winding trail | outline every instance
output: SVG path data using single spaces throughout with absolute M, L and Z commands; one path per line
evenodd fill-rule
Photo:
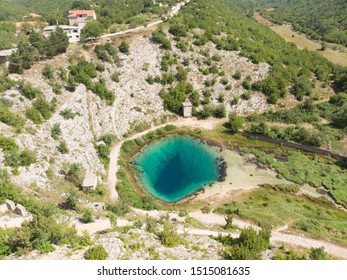
M 329 254 L 342 258 L 347 259 L 347 248 L 340 246 L 334 244 L 326 241 L 314 239 L 294 234 L 283 233 L 282 231 L 286 230 L 288 226 L 286 225 L 282 227 L 272 230 L 270 240 L 271 244 L 277 244 L 286 243 L 307 248 L 318 248 L 323 246 Z M 234 238 L 238 238 L 241 232 L 231 232 L 202 229 L 181 227 L 177 229 L 177 233 L 181 234 L 204 235 L 217 237 L 219 235 L 230 235 Z M 203 214 L 201 211 L 189 212 L 189 216 L 196 219 L 205 224 L 222 226 L 226 223 L 223 215 L 213 213 Z M 134 213 L 146 216 L 147 215 L 153 218 L 158 219 L 165 214 L 165 211 L 146 211 L 138 209 L 133 209 Z M 253 224 L 239 219 L 233 218 L 233 224 L 241 228 L 252 227 L 260 231 L 260 228 Z M 168 212 L 170 219 L 174 218 L 178 221 L 182 221 L 182 217 L 177 218 L 177 213 Z

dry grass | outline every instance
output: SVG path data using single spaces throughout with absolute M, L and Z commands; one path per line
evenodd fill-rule
M 268 26 L 275 32 L 288 42 L 294 43 L 300 50 L 306 48 L 310 51 L 316 51 L 323 56 L 329 60 L 334 63 L 344 65 L 342 66 L 347 66 L 347 54 L 342 52 L 336 51 L 332 49 L 328 48 L 324 51 L 320 51 L 322 45 L 320 43 L 310 40 L 304 36 L 292 30 L 291 25 L 276 25 L 260 15 L 258 12 L 254 16 L 257 21 L 262 24 Z

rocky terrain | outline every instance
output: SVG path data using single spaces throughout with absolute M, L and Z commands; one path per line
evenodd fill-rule
M 49 83 L 42 75 L 42 70 L 45 62 L 39 63 L 22 75 L 11 74 L 10 78 L 17 81 L 22 80 L 29 82 L 35 87 L 42 91 L 47 101 L 57 98 L 57 107 L 51 118 L 41 125 L 36 125 L 27 119 L 24 131 L 17 136 L 16 143 L 22 148 L 27 148 L 35 153 L 38 162 L 28 167 L 20 167 L 18 176 L 13 176 L 13 181 L 24 187 L 34 185 L 44 189 L 51 189 L 52 183 L 45 173 L 48 169 L 52 169 L 55 176 L 59 176 L 59 171 L 69 164 L 74 163 L 80 163 L 86 172 L 94 172 L 105 178 L 106 172 L 97 155 L 94 144 L 102 134 L 115 134 L 119 140 L 130 130 L 137 125 L 148 125 L 167 121 L 173 114 L 163 111 L 163 103 L 159 95 L 162 85 L 158 83 L 149 84 L 146 80 L 149 75 L 156 76 L 161 74 L 160 66 L 161 58 L 165 53 L 160 47 L 150 41 L 149 34 L 145 32 L 130 39 L 130 53 L 126 55 L 119 52 L 120 62 L 116 64 L 104 63 L 106 70 L 101 75 L 109 89 L 115 92 L 116 97 L 113 105 L 109 106 L 97 96 L 86 89 L 84 85 L 79 85 L 73 93 L 69 92 L 63 88 L 61 96 L 54 94 Z M 187 58 L 191 61 L 188 81 L 200 92 L 205 88 L 204 82 L 213 76 L 206 76 L 199 72 L 198 68 L 203 62 L 204 57 L 200 50 L 208 51 L 211 55 L 217 55 L 224 58 L 217 64 L 219 68 L 225 72 L 225 78 L 230 81 L 230 90 L 226 90 L 220 82 L 216 83 L 212 89 L 211 103 L 218 103 L 217 99 L 221 93 L 225 96 L 224 104 L 228 112 L 235 111 L 242 114 L 257 111 L 264 111 L 268 106 L 264 97 L 258 94 L 252 95 L 250 100 L 240 100 L 237 104 L 233 104 L 233 99 L 243 94 L 245 90 L 242 86 L 242 81 L 232 78 L 236 71 L 240 71 L 243 77 L 250 76 L 253 81 L 264 78 L 269 70 L 269 66 L 264 63 L 257 65 L 253 64 L 245 58 L 240 57 L 238 52 L 219 51 L 211 43 L 204 47 L 196 47 L 184 53 L 174 46 L 171 53 L 176 55 L 181 61 Z M 97 60 L 91 48 L 87 52 L 76 45 L 71 47 L 68 53 L 48 61 L 57 71 L 62 68 L 67 70 L 69 57 L 85 58 L 89 60 Z M 25 118 L 25 109 L 31 105 L 31 101 L 22 97 L 17 88 L 5 92 L 2 97 L 12 101 L 14 105 L 11 109 Z M 51 138 L 51 129 L 55 123 L 59 123 L 62 131 L 59 141 L 65 141 L 69 151 L 67 154 L 62 154 L 56 149 L 60 142 Z M 71 109 L 75 114 L 74 119 L 64 119 L 59 113 L 66 109 Z M 15 135 L 12 129 L 0 122 L 1 131 L 8 136 Z M 115 71 L 120 72 L 120 79 L 119 83 L 112 81 L 111 76 Z M 0 163 L 0 168 L 6 169 L 11 172 L 10 168 Z M 115 38 L 115 44 L 119 44 L 120 40 Z M 0 158 L 4 157 L 0 150 Z M 100 183 L 104 182 L 100 176 Z

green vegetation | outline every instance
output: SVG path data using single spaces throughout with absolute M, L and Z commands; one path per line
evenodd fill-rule
M 25 69 L 30 69 L 33 63 L 41 59 L 51 58 L 59 54 L 65 53 L 69 44 L 68 38 L 63 29 L 58 27 L 54 32 L 52 32 L 48 38 L 44 38 L 42 34 L 35 31 L 29 31 L 31 32 L 28 38 L 24 38 L 19 42 L 17 48 L 19 49 L 11 55 L 9 61 L 10 61 L 8 69 L 9 73 L 15 73 L 22 74 Z
M 115 141 L 117 141 L 117 137 L 113 135 L 107 134 L 106 135 L 102 135 L 98 140 L 99 143 L 99 141 L 104 142 L 98 145 L 95 144 L 95 148 L 99 157 L 100 157 L 101 162 L 106 166 L 108 166 L 109 162 L 110 158 L 109 160 L 110 149 Z
M 262 62 L 266 62 L 271 65 L 270 75 L 265 79 L 252 84 L 247 80 L 243 84 L 246 89 L 259 90 L 263 92 L 267 97 L 270 103 L 276 103 L 280 97 L 284 97 L 288 92 L 287 88 L 293 88 L 292 92 L 298 100 L 302 100 L 303 96 L 313 94 L 314 87 L 312 81 L 317 80 L 322 82 L 326 82 L 332 79 L 338 81 L 344 77 L 346 69 L 341 67 L 335 66 L 319 55 L 315 53 L 311 53 L 306 50 L 300 51 L 294 46 L 287 43 L 276 34 L 267 28 L 241 14 L 239 10 L 235 9 L 235 5 L 234 1 L 219 0 L 213 2 L 205 0 L 198 0 L 181 11 L 178 16 L 169 21 L 170 27 L 177 27 L 178 22 L 183 30 L 187 30 L 188 34 L 193 34 L 195 45 L 202 46 L 210 41 L 214 43 L 218 49 L 229 50 L 240 50 L 241 55 L 248 58 L 255 64 Z M 195 34 L 192 30 L 198 28 L 204 31 L 199 34 Z M 241 73 L 235 73 L 234 78 L 241 79 Z M 160 37 L 159 30 L 154 37 Z M 339 86 L 338 91 L 343 90 L 343 86 Z M 219 36 L 223 33 L 226 36 Z M 210 73 L 210 68 L 206 73 Z M 205 69 L 201 70 L 205 73 Z
M 217 212 L 223 214 L 230 213 L 234 213 L 240 217 L 246 219 L 250 219 L 255 221 L 261 225 L 276 226 L 274 227 L 282 226 L 287 223 L 292 230 L 306 234 L 315 238 L 327 240 L 346 246 L 347 235 L 346 226 L 347 216 L 346 212 L 339 210 L 330 202 L 325 199 L 319 198 L 315 199 L 310 197 L 302 197 L 293 195 L 286 192 L 277 191 L 267 188 L 256 190 L 249 194 L 244 195 L 237 201 L 228 203 L 217 209 Z
M 23 118 L 17 114 L 13 113 L 9 108 L 4 106 L 0 106 L 0 122 L 4 123 L 17 129 L 18 130 L 19 130 L 23 127 L 24 123 L 25 122 Z
M 120 52 L 125 54 L 127 55 L 131 52 L 129 51 L 130 47 L 129 44 L 128 44 L 125 42 L 123 40 L 119 47 L 119 50 Z
M 102 245 L 97 245 L 91 248 L 90 248 L 85 252 L 84 257 L 87 260 L 105 260 L 108 258 L 108 254 L 105 249 Z
M 65 109 L 61 111 L 60 112 L 59 114 L 66 120 L 70 119 L 74 119 L 76 115 L 79 115 L 79 113 L 73 112 L 72 109 L 68 108 Z
M 260 134 L 275 139 L 291 140 L 298 143 L 315 146 L 319 147 L 332 141 L 341 140 L 346 133 L 347 119 L 346 120 L 347 97 L 346 93 L 341 92 L 331 97 L 329 101 L 317 104 L 314 104 L 311 99 L 291 109 L 284 109 L 276 111 L 271 111 L 258 115 L 254 114 L 247 117 L 248 122 L 254 122 L 249 129 L 250 133 Z M 287 126 L 283 127 L 267 125 L 263 122 L 280 122 L 288 124 Z M 304 123 L 312 124 L 313 128 L 309 130 L 301 125 Z M 324 120 L 329 122 L 327 124 L 321 124 Z
M 58 147 L 57 147 L 59 152 L 62 154 L 66 154 L 69 153 L 69 150 L 65 141 L 61 141 Z
M 20 93 L 28 99 L 31 100 L 35 99 L 37 96 L 42 95 L 42 92 L 38 89 L 32 87 L 30 83 L 26 83 L 22 82 L 19 85 L 19 89 Z
M 223 258 L 229 260 L 257 260 L 261 259 L 261 253 L 265 250 L 270 247 L 270 243 L 271 231 L 268 229 L 263 229 L 258 232 L 254 229 L 250 227 L 241 230 L 239 238 L 234 239 L 230 236 L 224 237 L 220 236 L 216 239 L 221 242 L 226 247 L 222 253 Z
M 36 162 L 36 158 L 32 152 L 26 149 L 22 150 L 20 150 L 18 146 L 12 138 L 8 138 L 0 134 L 0 147 L 2 150 L 5 156 L 5 165 L 11 166 L 12 167 L 16 170 L 19 166 L 28 166 Z
M 170 40 L 167 37 L 165 33 L 161 28 L 160 30 L 156 31 L 155 30 L 152 34 L 151 40 L 156 43 L 160 44 L 161 48 L 165 49 L 166 50 L 171 50 L 172 48 Z
M 51 136 L 54 140 L 58 140 L 58 139 L 62 132 L 60 126 L 60 124 L 59 123 L 55 123 L 52 128 L 51 131 Z
M 69 226 L 65 223 L 56 221 L 59 216 L 59 210 L 55 205 L 46 201 L 42 201 L 36 198 L 33 194 L 24 192 L 21 188 L 9 181 L 9 176 L 6 171 L 0 170 L 0 203 L 2 203 L 7 199 L 13 200 L 16 204 L 19 203 L 25 206 L 27 210 L 33 214 L 33 219 L 30 221 L 25 221 L 20 228 L 15 229 L 0 229 L 0 259 L 10 254 L 15 253 L 18 255 L 29 252 L 36 249 L 42 253 L 47 253 L 55 250 L 54 245 L 60 245 L 67 244 L 76 249 L 91 245 L 92 243 L 88 235 L 78 236 L 75 228 Z
M 337 203 L 347 208 L 347 193 L 346 189 L 347 171 L 343 168 L 337 165 L 332 161 L 323 157 L 316 157 L 312 158 L 300 152 L 290 152 L 284 155 L 279 151 L 264 151 L 253 149 L 242 148 L 242 152 L 250 152 L 256 155 L 258 161 L 267 166 L 276 170 L 280 178 L 284 178 L 297 184 L 302 184 L 307 183 L 313 187 L 317 188 L 323 188 L 328 191 L 328 192 Z M 285 160 L 278 160 L 276 157 L 283 158 Z
M 229 119 L 229 123 L 228 121 L 229 128 L 231 133 L 235 133 L 237 132 L 243 127 L 244 123 L 244 118 L 242 116 L 238 116 L 234 113 L 235 114 L 230 114 Z
M 285 22 L 285 21 L 290 22 L 295 30 L 305 33 L 310 38 L 341 44 L 347 46 L 346 20 L 344 16 L 347 12 L 347 8 L 344 0 L 328 0 L 324 1 L 314 0 L 294 1 L 266 0 L 264 1 L 266 6 L 275 5 L 276 9 L 272 11 L 261 10 L 263 15 L 276 23 L 281 24 Z
M 104 31 L 105 28 L 104 27 L 98 20 L 94 20 L 92 21 L 87 23 L 85 27 L 81 30 L 81 40 L 94 40 L 99 37 L 101 36 Z
M 164 225 L 163 231 L 159 232 L 158 235 L 159 238 L 162 244 L 163 245 L 170 248 L 175 247 L 184 242 L 182 238 L 177 234 L 176 230 L 170 223 L 166 222 Z
M 102 61 L 112 63 L 117 63 L 119 60 L 117 49 L 111 44 L 109 43 L 107 43 L 103 45 L 100 44 L 95 46 L 94 51 L 99 59 Z
M 16 34 L 16 27 L 14 23 L 10 22 L 2 22 L 1 19 L 1 11 L 0 13 L 0 38 L 2 38 L 1 42 L 0 43 L 0 50 L 13 48 L 14 43 L 17 41 Z M 1 0 L 0 2 L 1 4 Z
M 26 115 L 29 119 L 33 121 L 34 124 L 41 124 L 46 120 L 47 120 L 52 117 L 52 112 L 54 112 L 55 108 L 54 102 L 48 103 L 45 99 L 41 94 L 40 92 L 40 96 L 33 102 L 33 107 L 27 109 L 26 111 Z M 35 91 L 31 91 L 32 95 Z M 36 96 L 36 93 L 35 95 L 32 96 Z
M 92 79 L 97 77 L 97 65 L 92 62 L 88 62 L 84 60 L 79 60 L 78 63 L 69 67 L 70 73 L 69 79 L 73 79 L 70 82 L 74 84 L 77 83 L 81 83 L 85 85 L 87 89 L 91 90 L 103 100 L 106 100 L 107 105 L 112 105 L 115 99 L 115 95 L 112 91 L 107 89 L 105 82 L 102 78 L 97 82 L 93 83 Z M 74 89 L 75 85 L 71 88 Z

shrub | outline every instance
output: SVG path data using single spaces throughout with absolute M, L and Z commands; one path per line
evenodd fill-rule
M 69 150 L 65 141 L 64 141 L 60 142 L 60 143 L 58 147 L 59 152 L 62 154 L 66 154 L 70 151 Z
M 240 71 L 236 71 L 234 75 L 233 76 L 236 80 L 240 80 L 241 78 L 241 72 Z
M 68 192 L 70 193 L 67 193 L 65 202 L 63 204 L 64 208 L 67 209 L 73 210 L 77 210 L 77 204 L 79 199 L 77 193 L 73 192 Z
M 163 245 L 170 248 L 175 247 L 182 243 L 182 239 L 181 238 L 177 233 L 175 229 L 172 225 L 167 222 L 165 224 L 164 222 L 164 227 L 162 232 L 158 233 L 158 236 L 162 244 Z
M 107 208 L 107 210 L 112 212 L 113 213 L 118 216 L 123 216 L 129 212 L 129 207 L 124 201 L 120 200 L 116 202 L 116 203 L 108 205 Z
M 202 208 L 201 209 L 202 213 L 207 214 L 211 212 L 211 208 L 210 207 L 206 205 L 207 206 L 205 206 Z
M 235 133 L 239 131 L 243 126 L 244 122 L 244 118 L 242 116 L 238 116 L 234 113 L 231 113 L 229 117 L 229 123 L 228 121 L 229 128 L 231 133 Z
M 82 219 L 84 223 L 90 223 L 94 222 L 93 215 L 92 211 L 90 209 L 86 209 L 83 214 L 83 215 Z
M 104 81 L 99 81 L 101 82 L 96 82 L 92 87 L 92 91 L 99 96 L 102 100 L 106 100 L 108 105 L 112 105 L 113 104 L 115 100 L 115 96 L 113 91 L 107 89 L 106 85 Z
M 21 82 L 19 86 L 19 90 L 21 94 L 27 98 L 27 99 L 32 100 L 38 96 L 38 95 L 42 95 L 42 93 L 41 91 L 37 89 L 32 87 L 31 84 L 27 83 Z
M 33 123 L 38 125 L 43 123 L 44 121 L 44 120 L 40 113 L 36 108 L 33 107 L 31 108 L 26 109 L 26 114 L 27 118 L 29 118 Z
M 36 110 L 40 112 L 41 116 L 46 120 L 47 120 L 52 116 L 53 106 L 42 97 L 38 97 L 33 104 L 33 106 Z
M 42 75 L 47 79 L 49 79 L 49 80 L 53 78 L 54 74 L 54 72 L 52 66 L 48 64 L 45 64 L 45 65 L 42 71 Z
M 129 54 L 129 48 L 130 48 L 128 44 L 125 42 L 123 40 L 119 47 L 119 51 L 127 55 Z
M 68 108 L 67 108 L 63 110 L 59 113 L 65 120 L 72 119 L 77 115 L 79 114 L 72 111 L 72 109 Z
M 309 254 L 309 258 L 312 260 L 327 260 L 328 258 L 327 253 L 325 251 L 324 247 L 321 247 L 317 248 L 311 248 Z
M 20 116 L 16 114 L 15 114 L 7 107 L 0 107 L 0 122 L 2 122 L 10 126 L 12 126 L 19 129 L 20 128 L 22 128 L 24 124 L 24 119 Z
M 59 123 L 55 123 L 52 128 L 51 131 L 51 136 L 54 140 L 58 140 L 58 139 L 62 132 L 60 126 L 60 124 Z
M 108 254 L 105 249 L 102 245 L 97 245 L 91 248 L 90 248 L 85 252 L 84 257 L 87 260 L 105 260 L 108 258 Z
M 120 81 L 120 78 L 121 72 L 117 71 L 115 72 L 111 75 L 112 82 L 113 81 L 117 83 L 121 82 Z

